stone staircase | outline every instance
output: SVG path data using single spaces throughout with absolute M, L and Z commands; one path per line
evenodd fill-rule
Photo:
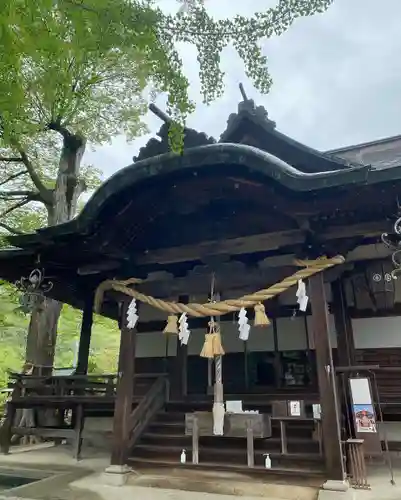
M 211 409 L 211 401 L 169 402 L 166 406 L 164 411 L 158 413 L 142 435 L 140 439 L 131 452 L 130 463 L 134 468 L 147 467 L 181 467 L 180 456 L 182 449 L 186 450 L 187 462 L 185 466 L 200 469 L 226 470 L 256 473 L 260 472 L 274 474 L 302 474 L 306 476 L 315 477 L 323 474 L 323 461 L 319 453 L 319 444 L 312 438 L 313 430 L 313 422 L 289 422 L 287 429 L 288 450 L 286 454 L 281 454 L 281 445 L 279 423 L 273 421 L 272 430 L 272 437 L 265 439 L 255 439 L 255 468 L 251 470 L 247 467 L 246 438 L 201 437 L 199 444 L 199 465 L 195 466 L 191 465 L 191 437 L 185 435 L 185 413 L 195 411 L 206 411 Z M 257 403 L 247 404 L 251 408 L 263 412 L 270 413 L 271 409 L 269 404 Z M 264 468 L 264 456 L 267 452 L 271 455 L 272 467 L 269 471 Z

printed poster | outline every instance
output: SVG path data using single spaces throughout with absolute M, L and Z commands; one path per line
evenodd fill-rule
M 372 404 L 368 404 L 364 405 L 353 405 L 353 413 L 355 421 L 356 429 L 356 433 L 376 433 L 377 429 L 374 410 Z

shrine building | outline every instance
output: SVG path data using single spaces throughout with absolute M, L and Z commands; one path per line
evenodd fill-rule
M 3 449 L 7 452 L 10 435 L 30 433 L 13 426 L 12 415 L 16 408 L 39 407 L 70 408 L 77 412 L 70 430 L 36 427 L 36 435 L 75 438 L 77 456 L 90 426 L 86 425 L 94 408 L 113 421 L 110 464 L 115 467 L 179 466 L 183 448 L 187 452 L 185 467 L 262 472 L 268 474 L 307 478 L 322 485 L 328 481 L 342 484 L 347 476 L 354 485 L 365 487 L 366 479 L 347 453 L 353 448 L 363 455 L 376 456 L 399 448 L 401 412 L 401 289 L 397 280 L 398 219 L 401 215 L 401 136 L 321 153 L 280 133 L 263 108 L 246 98 L 229 118 L 226 129 L 218 140 L 191 129 L 186 129 L 183 155 L 168 152 L 168 118 L 156 137 L 141 149 L 131 165 L 117 172 L 99 188 L 74 221 L 9 238 L 12 248 L 0 251 L 0 278 L 13 283 L 40 267 L 53 285 L 46 295 L 84 311 L 78 363 L 69 391 L 57 392 L 61 382 L 47 374 L 45 392 L 30 396 L 23 383 L 28 376 L 14 376 L 20 391 L 9 405 L 11 416 L 3 427 Z M 118 321 L 122 330 L 118 374 L 110 374 L 86 376 L 95 300 L 101 314 Z M 358 402 L 356 386 L 367 394 Z

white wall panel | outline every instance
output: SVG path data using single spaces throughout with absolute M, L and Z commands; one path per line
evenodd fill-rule
M 194 329 L 196 330 L 191 330 L 191 333 L 189 338 L 188 347 L 188 355 L 199 355 L 203 347 L 206 330 L 204 329 Z M 189 323 L 189 328 L 190 326 L 190 321 Z
M 277 318 L 277 324 L 278 346 L 279 351 L 296 350 L 303 350 L 307 349 L 307 344 L 305 322 L 304 317 L 295 317 L 293 318 Z
M 388 348 L 401 347 L 401 316 L 391 316 L 393 317 L 374 318 L 370 318 L 352 319 L 355 347 L 357 349 L 382 348 Z
M 156 308 L 146 304 L 142 303 L 138 303 L 140 322 L 143 322 L 159 320 L 167 321 L 167 314 L 164 312 Z
M 136 356 L 137 358 L 152 357 L 164 357 L 166 350 L 166 335 L 161 332 L 149 332 L 145 333 L 137 333 Z M 176 354 L 177 337 L 175 335 L 171 335 L 169 340 L 168 349 L 168 356 L 175 356 Z
M 269 351 L 274 351 L 274 337 L 272 323 L 267 327 L 254 328 L 252 325 L 248 341 L 248 351 L 252 352 Z
M 228 353 L 244 352 L 244 342 L 239 339 L 239 335 L 238 326 L 236 322 L 231 321 L 221 322 L 221 328 L 222 342 L 224 350 Z M 250 336 L 254 330 L 251 328 Z

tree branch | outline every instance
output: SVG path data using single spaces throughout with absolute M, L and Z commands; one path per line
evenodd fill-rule
M 15 146 L 20 154 L 23 162 L 31 178 L 31 179 L 38 191 L 38 195 L 40 196 L 41 201 L 47 205 L 52 203 L 52 196 L 51 191 L 44 185 L 36 171 L 33 165 L 29 159 L 26 153 L 18 142 L 14 141 Z
M 0 228 L 2 228 L 13 234 L 17 235 L 21 235 L 25 234 L 25 233 L 2 222 L 0 222 Z
M 23 162 L 22 158 L 20 157 L 6 157 L 0 156 L 0 161 L 7 162 L 13 162 L 17 163 L 19 162 Z
M 32 200 L 38 197 L 38 193 L 28 190 L 19 190 L 15 191 L 0 191 L 0 197 L 5 198 L 21 197 L 26 197 Z
M 57 132 L 62 136 L 64 140 L 69 140 L 74 136 L 65 126 L 61 125 L 60 119 L 56 119 L 48 124 L 47 127 L 50 130 L 56 131 Z
M 2 213 L 0 214 L 0 218 L 1 218 L 7 215 L 13 211 L 24 206 L 32 201 L 32 200 L 28 198 L 24 198 L 26 199 L 22 200 L 15 204 L 10 207 Z
M 24 170 L 12 175 L 3 181 L 0 182 L 0 186 L 1 186 L 23 175 L 28 173 L 27 170 Z

